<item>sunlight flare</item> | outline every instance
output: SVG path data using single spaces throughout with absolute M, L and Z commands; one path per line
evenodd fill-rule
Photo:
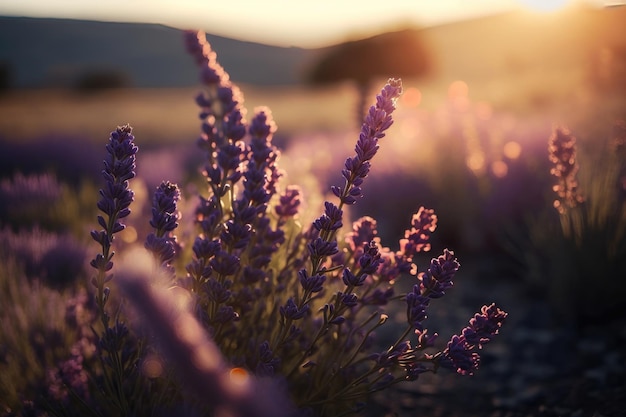
M 525 8 L 534 12 L 547 13 L 554 12 L 560 10 L 570 3 L 570 0 L 518 0 L 521 5 Z

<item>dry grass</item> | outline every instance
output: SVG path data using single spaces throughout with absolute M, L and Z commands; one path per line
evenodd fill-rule
M 0 97 L 0 139 L 7 141 L 17 140 L 21 141 L 51 135 L 63 135 L 102 141 L 119 124 L 130 123 L 142 141 L 158 144 L 168 144 L 186 142 L 197 137 L 199 130 L 198 109 L 194 101 L 195 95 L 200 91 L 199 87 L 186 89 L 127 89 L 106 91 L 89 94 L 83 94 L 62 90 L 32 90 L 11 92 Z M 348 84 L 325 89 L 308 89 L 303 87 L 267 88 L 240 85 L 244 94 L 246 107 L 250 113 L 255 107 L 265 105 L 270 107 L 278 123 L 281 134 L 288 135 L 296 131 L 335 130 L 344 128 L 352 122 L 352 90 Z

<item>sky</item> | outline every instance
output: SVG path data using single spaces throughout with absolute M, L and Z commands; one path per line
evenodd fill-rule
M 534 9 L 558 7 L 568 0 L 347 0 L 227 0 L 223 1 L 201 0 L 99 0 L 92 1 L 78 0 L 0 0 L 0 15 L 16 16 L 49 17 L 111 21 L 157 23 L 180 28 L 201 29 L 213 34 L 281 46 L 320 47 L 350 39 L 363 37 L 399 26 L 416 25 L 422 27 L 435 25 L 527 7 Z

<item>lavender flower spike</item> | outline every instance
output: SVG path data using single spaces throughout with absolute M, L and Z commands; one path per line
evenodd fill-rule
M 169 182 L 164 181 L 157 188 L 153 197 L 152 212 L 152 218 L 149 224 L 156 230 L 147 236 L 144 247 L 153 253 L 158 263 L 169 271 L 173 277 L 175 271 L 171 265 L 177 250 L 177 246 L 176 237 L 171 234 L 178 225 L 177 221 L 180 217 L 180 213 L 177 209 L 177 203 L 180 198 L 180 192 L 177 185 Z
M 390 79 L 376 98 L 376 104 L 371 106 L 363 124 L 355 149 L 356 155 L 346 160 L 342 174 L 346 182 L 344 187 L 333 186 L 332 191 L 340 200 L 342 204 L 353 205 L 357 198 L 362 196 L 361 187 L 364 178 L 369 174 L 370 162 L 378 150 L 378 140 L 385 136 L 385 132 L 393 123 L 391 114 L 395 109 L 395 101 L 402 92 L 402 85 L 400 79 Z
M 549 159 L 554 165 L 550 173 L 557 178 L 557 183 L 553 188 L 558 197 L 554 202 L 554 206 L 562 215 L 568 208 L 572 208 L 585 201 L 578 189 L 578 182 L 576 177 L 579 167 L 576 158 L 576 139 L 566 128 L 556 128 L 549 140 Z
M 446 348 L 439 357 L 439 366 L 453 370 L 462 375 L 473 375 L 474 371 L 478 368 L 480 361 L 480 356 L 475 350 L 489 342 L 494 335 L 498 334 L 508 314 L 492 303 L 491 305 L 482 307 L 480 312 L 475 314 L 468 325 L 462 331 L 461 336 L 454 335 L 448 343 Z
M 177 210 L 177 204 L 180 198 L 180 191 L 177 185 L 164 180 L 158 187 L 153 197 L 152 214 L 152 218 L 149 223 L 155 230 L 157 236 L 161 237 L 166 235 L 174 230 L 178 226 L 177 221 L 180 217 L 180 214 Z
M 102 172 L 105 182 L 105 187 L 100 190 L 101 199 L 97 202 L 97 207 L 106 215 L 107 219 L 100 215 L 97 218 L 99 224 L 104 230 L 91 232 L 92 238 L 101 245 L 102 249 L 90 263 L 92 267 L 98 270 L 98 275 L 92 280 L 92 284 L 98 289 L 97 301 L 104 324 L 108 327 L 108 319 L 104 311 L 104 306 L 108 297 L 108 292 L 103 285 L 113 277 L 106 273 L 113 267 L 111 260 L 114 254 L 110 249 L 114 234 L 123 230 L 126 226 L 119 220 L 131 214 L 129 207 L 134 198 L 134 193 L 129 188 L 129 180 L 135 177 L 135 156 L 138 150 L 134 143 L 131 125 L 123 125 L 112 132 L 109 141 L 106 147 L 107 155 L 104 161 L 105 168 Z

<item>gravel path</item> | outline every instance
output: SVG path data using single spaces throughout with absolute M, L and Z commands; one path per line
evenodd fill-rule
M 484 304 L 494 301 L 510 314 L 500 335 L 484 348 L 481 354 L 481 367 L 473 377 L 465 377 L 445 372 L 434 375 L 424 375 L 413 384 L 400 384 L 397 390 L 384 393 L 379 400 L 385 406 L 373 407 L 368 415 L 387 416 L 469 417 L 473 416 L 504 417 L 551 416 L 594 417 L 626 416 L 626 317 L 618 317 L 609 322 L 581 327 L 561 323 L 555 318 L 547 304 L 529 294 L 524 286 L 512 280 L 471 279 L 471 273 L 463 272 L 456 281 L 453 290 L 443 299 L 431 304 L 427 327 L 439 332 L 441 344 L 467 323 L 468 318 Z

